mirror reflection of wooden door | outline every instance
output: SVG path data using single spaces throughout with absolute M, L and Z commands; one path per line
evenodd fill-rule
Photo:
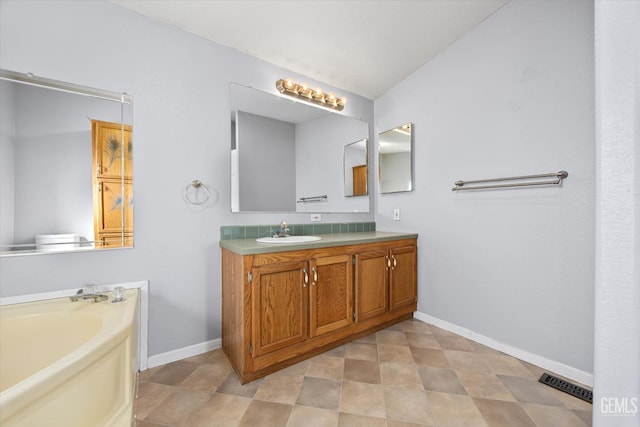
M 92 120 L 92 160 L 94 223 L 94 238 L 96 247 L 111 247 L 132 246 L 133 242 L 132 154 L 132 130 L 130 126 L 96 120 Z
M 353 181 L 353 196 L 366 195 L 367 193 L 367 165 L 360 165 L 352 167 Z

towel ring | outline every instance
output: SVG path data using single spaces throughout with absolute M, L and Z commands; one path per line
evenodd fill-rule
M 190 203 L 194 205 L 203 205 L 209 200 L 210 196 L 210 192 L 209 187 L 205 184 L 198 180 L 193 180 L 185 189 L 185 199 Z M 204 192 L 204 196 L 202 200 L 198 200 L 198 193 L 200 189 Z

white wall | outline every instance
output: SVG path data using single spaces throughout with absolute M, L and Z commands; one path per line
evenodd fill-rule
M 88 282 L 111 283 L 150 280 L 150 356 L 220 337 L 220 267 L 219 226 L 237 224 L 279 224 L 282 219 L 290 223 L 309 222 L 309 214 L 285 214 L 259 215 L 230 213 L 230 116 L 229 81 L 276 93 L 275 80 L 286 77 L 323 87 L 328 91 L 344 92 L 183 32 L 156 23 L 108 2 L 48 1 L 4 1 L 0 1 L 0 67 L 98 88 L 127 93 L 133 95 L 134 137 L 135 248 L 75 254 L 43 255 L 0 259 L 0 296 L 6 296 L 79 287 Z M 200 179 L 220 194 L 217 203 L 204 209 L 186 205 L 181 194 L 193 179 Z M 343 113 L 372 122 L 372 101 L 346 92 L 349 102 Z M 323 215 L 323 221 L 371 221 L 373 213 Z
M 239 199 L 239 210 L 244 211 L 296 211 L 296 176 L 295 163 L 296 153 L 295 128 L 294 124 L 249 113 L 238 111 L 236 117 L 236 136 L 238 161 Z
M 0 245 L 9 245 L 13 243 L 14 239 L 14 207 L 15 185 L 15 116 L 14 112 L 15 98 L 15 91 L 12 85 L 3 80 L 0 83 L 0 113 L 0 153 Z
M 596 225 L 595 337 L 593 426 L 614 426 L 640 426 L 640 55 L 640 2 L 595 1 L 596 71 L 596 166 L 597 170 Z
M 370 211 L 369 199 L 365 197 L 346 197 L 344 187 L 344 146 L 365 138 L 369 131 L 367 123 L 359 120 L 346 120 L 337 114 L 331 114 L 320 118 L 297 124 L 296 129 L 296 180 L 298 184 L 296 188 L 297 199 L 325 195 L 329 196 L 327 202 L 298 203 L 297 210 L 301 212 L 366 212 Z
M 419 232 L 419 311 L 527 353 L 567 366 L 587 381 L 593 368 L 594 217 L 594 173 L 593 3 L 570 1 L 541 2 L 513 0 L 375 102 L 376 133 L 400 124 L 413 121 L 415 138 L 415 192 L 377 196 L 377 229 L 399 228 Z M 451 192 L 455 181 L 554 172 L 565 169 L 570 173 L 562 187 L 464 192 Z M 401 208 L 401 222 L 392 221 L 393 208 Z

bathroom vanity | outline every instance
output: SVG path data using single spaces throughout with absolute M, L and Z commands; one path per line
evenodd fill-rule
M 417 234 L 395 233 L 374 231 L 369 232 L 323 235 L 320 241 L 301 244 L 258 244 L 255 239 L 237 240 L 221 240 L 222 252 L 222 347 L 243 384 L 295 363 L 403 320 L 411 318 L 417 307 Z

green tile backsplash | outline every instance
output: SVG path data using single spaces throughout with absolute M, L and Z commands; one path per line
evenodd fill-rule
M 289 224 L 290 234 L 296 235 L 336 234 L 341 233 L 361 232 L 376 231 L 375 222 L 353 222 L 351 223 L 329 223 L 307 224 Z M 220 240 L 252 239 L 262 237 L 270 237 L 279 229 L 279 225 L 250 225 L 246 226 L 220 226 Z

